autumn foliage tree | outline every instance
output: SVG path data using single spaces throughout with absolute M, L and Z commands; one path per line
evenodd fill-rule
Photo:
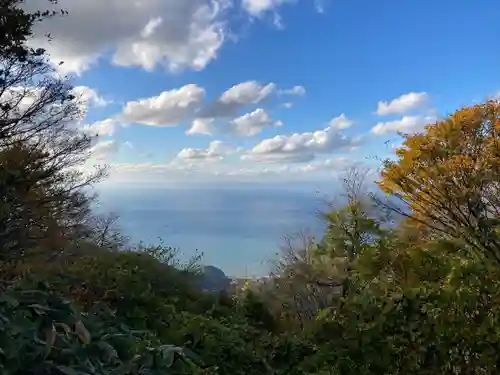
M 485 103 L 462 108 L 441 121 L 427 126 L 425 132 L 406 136 L 402 147 L 397 150 L 397 161 L 387 161 L 381 176 L 380 186 L 385 192 L 407 204 L 412 213 L 406 215 L 423 227 L 431 230 L 433 234 L 456 243 L 458 238 L 461 245 L 460 249 L 470 251 L 473 256 L 500 262 L 500 238 L 498 234 L 500 217 L 500 102 L 491 100 Z

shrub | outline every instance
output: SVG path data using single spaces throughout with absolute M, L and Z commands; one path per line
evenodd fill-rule
M 128 374 L 132 373 L 153 374 L 191 374 L 197 372 L 196 357 L 191 353 L 187 354 L 185 350 L 171 345 L 161 343 L 154 333 L 147 331 L 135 331 L 116 321 L 114 314 L 102 303 L 96 304 L 86 312 L 78 313 L 69 301 L 57 296 L 42 283 L 35 291 L 9 287 L 0 298 L 0 365 L 3 374 L 64 374 L 68 375 L 85 374 Z

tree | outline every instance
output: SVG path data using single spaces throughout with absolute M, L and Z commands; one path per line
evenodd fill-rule
M 52 250 L 61 249 L 61 242 L 52 243 L 49 238 L 69 239 L 71 233 L 80 229 L 90 213 L 91 197 L 84 190 L 105 176 L 105 170 L 98 167 L 94 173 L 83 173 L 80 166 L 88 159 L 92 138 L 78 131 L 75 125 L 84 117 L 84 103 L 74 95 L 72 87 L 66 79 L 58 77 L 51 65 L 44 50 L 26 47 L 26 41 L 31 37 L 34 24 L 56 14 L 52 11 L 28 13 L 21 8 L 22 2 L 17 0 L 2 0 L 0 30 L 5 31 L 0 41 L 0 189 L 2 196 L 0 215 L 0 243 L 5 261 L 11 253 L 15 259 L 29 248 L 50 246 Z
M 282 250 L 281 256 L 276 262 L 272 282 L 275 290 L 264 290 L 271 305 L 281 302 L 278 309 L 274 309 L 277 313 L 286 312 L 285 316 L 297 323 L 298 327 L 302 329 L 311 323 L 322 309 L 336 307 L 349 292 L 352 275 L 360 258 L 367 252 L 372 258 L 384 261 L 385 252 L 380 254 L 375 253 L 381 242 L 385 241 L 389 230 L 382 227 L 389 220 L 385 212 L 379 210 L 371 200 L 366 189 L 366 181 L 369 174 L 368 170 L 353 168 L 341 178 L 340 183 L 342 188 L 340 192 L 341 202 L 328 202 L 328 210 L 319 213 L 326 225 L 325 233 L 319 243 L 314 237 L 306 233 L 301 233 L 297 236 L 284 238 L 286 243 Z
M 328 285 L 323 285 L 318 281 L 328 279 L 332 273 L 331 265 L 324 258 L 318 257 L 316 240 L 307 231 L 293 236 L 288 236 L 283 239 L 285 243 L 281 250 L 280 258 L 275 261 L 274 268 L 271 279 L 260 287 L 260 291 L 265 297 L 275 314 L 280 320 L 288 322 L 284 328 L 290 330 L 294 328 L 302 330 L 314 319 L 317 312 L 330 304 L 337 288 L 332 288 Z
M 460 249 L 470 251 L 472 256 L 500 262 L 500 238 L 498 234 L 500 220 L 500 102 L 491 100 L 485 103 L 462 108 L 441 121 L 427 126 L 425 132 L 412 135 L 405 135 L 403 146 L 397 150 L 397 161 L 386 161 L 379 186 L 388 194 L 399 199 L 410 208 L 410 213 L 392 207 L 397 211 L 423 226 L 432 230 L 430 234 L 454 242 L 459 239 L 461 244 Z
M 32 13 L 26 12 L 22 7 L 24 0 L 0 0 L 0 34 L 3 38 L 0 38 L 0 56 L 16 56 L 17 58 L 26 59 L 36 54 L 34 50 L 26 46 L 26 41 L 32 36 L 33 28 L 35 24 L 53 16 L 59 13 L 63 14 L 67 13 L 63 10 L 40 10 Z M 46 0 L 51 4 L 57 4 L 58 0 Z M 39 53 L 43 53 L 40 49 Z
M 118 223 L 119 216 L 110 212 L 109 214 L 97 215 L 92 216 L 88 225 L 90 232 L 88 235 L 93 243 L 97 246 L 115 250 L 124 250 L 128 242 L 128 238 L 121 233 Z

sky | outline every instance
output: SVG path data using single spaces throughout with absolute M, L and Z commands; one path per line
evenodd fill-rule
M 39 24 L 31 44 L 46 48 L 60 73 L 70 77 L 86 106 L 86 117 L 79 125 L 83 131 L 99 135 L 94 144 L 90 164 L 109 164 L 110 176 L 105 183 L 109 187 L 126 186 L 155 187 L 199 184 L 264 183 L 303 183 L 329 180 L 353 165 L 380 166 L 379 158 L 390 158 L 401 139 L 396 132 L 414 133 L 461 107 L 495 97 L 500 90 L 500 24 L 497 19 L 500 3 L 496 0 L 316 0 L 60 0 L 58 4 L 70 14 Z M 28 0 L 25 6 L 38 9 L 47 8 L 47 0 Z M 44 35 L 49 32 L 53 38 L 49 43 Z

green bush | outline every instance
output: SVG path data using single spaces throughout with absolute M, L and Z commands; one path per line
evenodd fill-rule
M 57 296 L 42 283 L 37 289 L 29 290 L 10 288 L 3 292 L 0 298 L 0 365 L 3 374 L 64 374 L 69 375 L 88 374 L 193 374 L 198 372 L 197 357 L 178 347 L 162 343 L 155 334 L 149 331 L 141 331 L 133 330 L 118 322 L 115 315 L 102 303 L 95 305 L 86 312 L 78 313 L 69 301 Z
M 216 370 L 218 374 L 269 374 L 273 373 L 267 359 L 268 355 L 261 343 L 270 333 L 236 301 L 228 295 L 215 295 L 201 292 L 196 286 L 196 274 L 181 270 L 162 262 L 163 257 L 155 256 L 145 252 L 111 252 L 103 249 L 98 255 L 86 256 L 69 263 L 33 268 L 27 267 L 31 272 L 35 271 L 37 278 L 50 283 L 55 293 L 62 297 L 74 300 L 78 306 L 85 310 L 91 309 L 96 304 L 105 304 L 114 312 L 113 321 L 117 324 L 122 324 L 136 330 L 151 332 L 157 340 L 186 348 L 198 354 L 204 364 L 203 368 L 207 371 Z M 33 276 L 19 279 L 24 287 L 33 287 Z M 266 308 L 260 304 L 261 313 Z

